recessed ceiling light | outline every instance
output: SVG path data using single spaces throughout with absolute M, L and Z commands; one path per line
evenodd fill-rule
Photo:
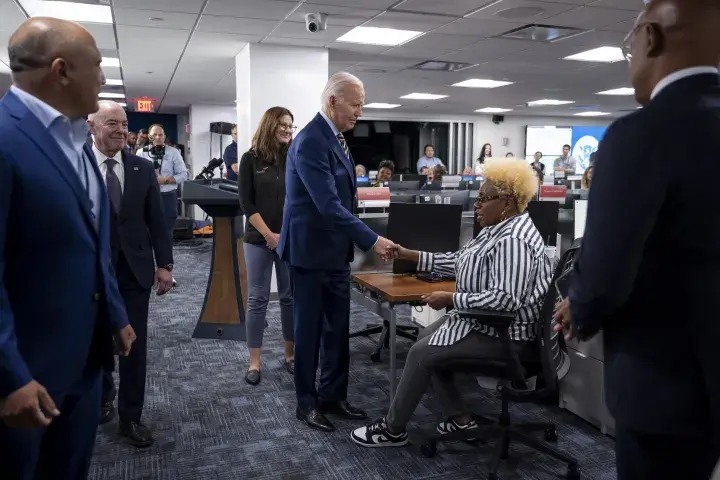
M 551 99 L 540 99 L 542 100 L 532 101 L 527 103 L 528 107 L 539 106 L 554 106 L 565 105 L 575 103 L 574 101 L 559 100 Z
M 105 85 L 110 86 L 121 86 L 123 85 L 123 81 L 120 79 L 106 79 L 106 81 Z
M 394 29 L 390 28 L 366 27 L 356 27 L 337 39 L 338 42 L 355 43 L 373 45 L 396 46 L 415 38 L 424 34 L 424 32 Z
M 484 108 L 475 110 L 475 112 L 482 113 L 502 113 L 512 111 L 512 109 L 506 108 L 490 107 L 486 107 Z
M 125 94 L 121 93 L 102 92 L 99 94 L 99 98 L 125 98 Z
M 601 47 L 571 55 L 564 58 L 566 60 L 593 62 L 612 63 L 625 60 L 622 49 L 618 47 L 612 47 L 604 46 L 606 47 Z
M 599 95 L 626 96 L 634 95 L 635 91 L 634 88 L 626 87 L 622 87 L 624 88 L 620 88 L 603 91 L 596 93 Z
M 453 84 L 452 86 L 456 87 L 477 88 L 495 88 L 509 85 L 514 82 L 498 81 L 486 79 L 469 79 L 464 81 Z
M 380 103 L 369 103 L 371 104 L 367 104 L 362 108 L 377 109 L 391 109 L 396 108 L 401 106 L 400 104 Z
M 120 62 L 119 58 L 111 57 L 102 57 L 101 67 L 118 67 L 120 66 Z
M 109 24 L 113 24 L 111 7 L 106 5 L 96 5 L 67 1 L 49 1 L 27 0 L 19 0 L 19 2 L 25 10 L 29 17 L 52 17 L 67 21 Z
M 436 94 L 424 93 L 412 93 L 399 97 L 402 99 L 429 100 L 435 100 L 449 97 L 446 95 Z
M 574 114 L 576 116 L 593 117 L 610 115 L 611 114 L 607 112 L 591 111 L 584 111 L 586 112 L 582 112 Z

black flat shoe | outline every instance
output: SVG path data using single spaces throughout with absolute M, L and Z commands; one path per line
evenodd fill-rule
M 294 374 L 294 359 L 283 359 L 282 364 L 286 371 L 287 371 L 291 374 Z
M 155 442 L 150 431 L 147 427 L 137 422 L 130 422 L 125 424 L 121 423 L 119 431 L 120 435 L 124 437 L 130 444 L 138 448 L 146 448 L 151 446 Z
M 299 407 L 296 408 L 296 417 L 311 428 L 327 432 L 331 432 L 335 429 L 333 425 L 322 413 L 319 409 L 315 408 L 304 411 Z
M 101 405 L 99 423 L 100 425 L 105 424 L 112 420 L 114 416 L 114 410 L 112 402 L 106 402 Z
M 261 375 L 260 370 L 253 369 L 249 370 L 248 370 L 245 376 L 245 380 L 248 384 L 252 385 L 256 385 L 260 383 L 261 379 Z
M 368 418 L 366 412 L 352 405 L 346 400 L 342 400 L 337 402 L 320 402 L 320 408 L 323 413 L 336 415 L 351 420 L 360 420 Z

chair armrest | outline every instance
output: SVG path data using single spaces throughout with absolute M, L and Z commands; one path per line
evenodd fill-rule
M 476 320 L 487 326 L 493 327 L 499 330 L 507 330 L 510 326 L 516 317 L 516 313 L 512 312 L 478 309 L 458 309 L 456 312 L 460 318 Z

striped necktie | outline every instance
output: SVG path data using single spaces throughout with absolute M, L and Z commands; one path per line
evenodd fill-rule
M 347 159 L 350 159 L 349 149 L 344 137 L 342 133 L 337 134 L 337 138 L 340 144 L 342 149 L 345 154 Z

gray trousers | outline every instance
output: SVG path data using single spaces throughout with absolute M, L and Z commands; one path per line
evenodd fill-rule
M 430 337 L 446 320 L 445 316 L 419 332 L 418 341 L 410 348 L 397 390 L 386 417 L 387 424 L 394 431 L 400 431 L 405 429 L 430 384 L 431 383 L 440 403 L 445 417 L 456 416 L 468 411 L 462 401 L 451 370 L 437 370 L 438 368 L 451 365 L 452 360 L 497 358 L 505 355 L 499 339 L 476 332 L 471 333 L 460 341 L 450 346 L 429 346 Z M 517 342 L 521 348 L 525 342 Z
M 275 268 L 280 306 L 281 320 L 283 337 L 285 341 L 294 341 L 293 314 L 293 295 L 289 267 L 275 252 L 264 245 L 259 245 L 244 243 L 244 253 L 247 275 L 248 293 L 246 323 L 247 344 L 248 348 L 258 348 L 262 346 L 263 335 L 266 324 L 266 312 L 271 290 L 272 272 L 273 263 Z

